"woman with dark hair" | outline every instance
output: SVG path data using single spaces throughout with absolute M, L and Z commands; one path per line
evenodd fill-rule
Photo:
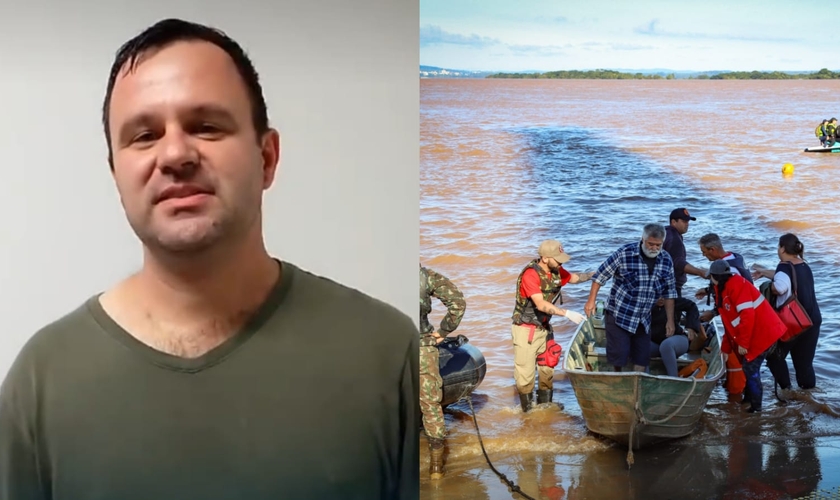
M 758 267 L 752 274 L 753 278 L 765 277 L 772 280 L 771 290 L 776 297 L 775 309 L 781 306 L 792 295 L 792 278 L 795 271 L 797 297 L 814 325 L 789 342 L 779 342 L 771 356 L 767 360 L 767 365 L 780 387 L 787 390 L 792 386 L 786 358 L 790 353 L 796 375 L 797 385 L 804 390 L 816 387 L 816 379 L 813 364 L 822 319 L 820 309 L 816 300 L 813 275 L 810 267 L 804 259 L 804 246 L 795 234 L 787 233 L 780 237 L 777 251 L 780 261 L 774 271 Z
M 750 407 L 747 411 L 751 413 L 761 411 L 763 391 L 760 376 L 760 368 L 768 350 L 786 331 L 786 327 L 758 289 L 738 273 L 733 274 L 727 260 L 717 260 L 712 263 L 709 271 L 711 283 L 714 288 L 715 306 L 724 325 L 724 338 L 721 343 L 721 351 L 726 361 L 730 355 L 736 355 L 741 363 L 746 380 L 744 402 L 750 402 Z

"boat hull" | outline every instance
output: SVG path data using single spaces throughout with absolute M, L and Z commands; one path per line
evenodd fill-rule
M 667 440 L 685 437 L 693 432 L 713 390 L 725 373 L 725 365 L 720 353 L 719 324 L 712 322 L 706 332 L 712 337 L 708 345 L 708 352 L 688 353 L 678 359 L 678 366 L 682 369 L 700 356 L 708 363 L 708 370 L 703 378 L 684 378 L 667 376 L 659 358 L 652 359 L 650 373 L 633 372 L 631 365 L 616 373 L 606 360 L 604 324 L 591 318 L 580 324 L 566 351 L 563 368 L 572 386 L 588 429 L 632 449 L 638 449 Z M 594 348 L 587 347 L 590 342 Z
M 840 142 L 836 142 L 832 146 L 822 147 L 805 148 L 803 152 L 816 153 L 840 153 Z
M 471 344 L 465 336 L 459 335 L 453 338 L 448 338 L 439 345 L 439 368 L 443 383 L 443 394 L 441 405 L 445 407 L 456 402 L 470 394 L 481 384 L 486 373 L 486 361 L 481 351 Z

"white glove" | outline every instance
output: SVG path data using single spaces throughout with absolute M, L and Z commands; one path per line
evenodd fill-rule
M 579 324 L 586 319 L 585 316 L 577 312 L 567 309 L 566 310 L 564 316 L 576 324 Z

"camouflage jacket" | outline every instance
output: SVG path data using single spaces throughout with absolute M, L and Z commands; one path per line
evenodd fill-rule
M 420 323 L 421 345 L 436 345 L 431 335 L 435 330 L 428 318 L 432 310 L 432 296 L 437 298 L 447 307 L 447 313 L 441 321 L 439 331 L 442 336 L 446 336 L 452 332 L 458 327 L 465 312 L 466 304 L 462 292 L 448 279 L 442 275 L 430 269 L 420 266 Z

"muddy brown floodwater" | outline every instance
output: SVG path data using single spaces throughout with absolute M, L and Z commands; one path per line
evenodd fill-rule
M 484 444 L 493 465 L 531 497 L 545 499 L 731 498 L 735 499 L 840 498 L 840 335 L 840 296 L 833 284 L 840 282 L 840 204 L 836 174 L 840 167 L 840 154 L 808 154 L 802 149 L 820 145 L 813 132 L 818 122 L 840 112 L 829 107 L 840 87 L 836 82 L 673 80 L 645 81 L 563 80 L 427 80 L 421 80 L 421 262 L 451 278 L 464 292 L 469 306 L 458 330 L 487 357 L 487 376 L 472 398 Z M 618 245 L 637 240 L 645 222 L 666 223 L 671 209 L 686 206 L 696 218 L 685 237 L 689 263 L 708 267 L 695 241 L 706 232 L 717 232 L 727 249 L 743 254 L 747 262 L 775 267 L 778 236 L 794 231 L 805 244 L 805 257 L 813 269 L 823 321 L 816 359 L 817 389 L 808 392 L 794 389 L 786 406 L 774 399 L 772 375 L 763 367 L 764 413 L 750 416 L 719 387 L 715 389 L 696 431 L 687 438 L 635 452 L 635 464 L 627 470 L 626 450 L 587 431 L 572 390 L 558 364 L 554 385 L 554 405 L 522 415 L 513 381 L 510 323 L 516 277 L 543 239 L 558 238 L 574 259 L 565 266 L 572 271 L 594 270 Z M 427 479 L 428 449 L 421 447 L 422 499 L 521 499 L 490 469 L 481 451 L 467 402 L 447 407 L 448 449 L 446 477 L 434 482 Z M 582 312 L 589 284 L 564 286 L 564 306 Z M 563 318 L 553 319 L 558 341 L 566 347 L 575 326 Z M 705 286 L 701 279 L 690 276 L 685 291 Z M 781 171 L 785 163 L 794 164 L 794 175 L 784 176 Z M 436 301 L 432 319 L 439 320 L 444 307 Z

